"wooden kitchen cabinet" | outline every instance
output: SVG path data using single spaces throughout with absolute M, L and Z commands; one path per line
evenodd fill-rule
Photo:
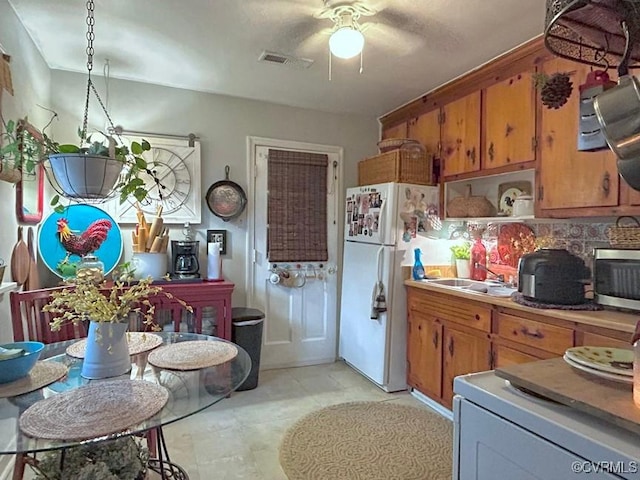
M 454 302 L 449 295 L 425 291 L 420 289 L 408 288 L 408 314 L 409 328 L 407 344 L 408 350 L 408 373 L 407 384 L 440 403 L 448 408 L 452 408 L 453 388 L 453 378 L 458 375 L 490 369 L 491 357 L 491 344 L 489 336 L 491 325 L 491 307 L 482 303 L 456 298 Z
M 441 144 L 442 175 L 445 177 L 465 173 L 476 172 L 480 170 L 480 118 L 481 92 L 477 91 L 445 105 L 442 109 Z
M 454 324 L 448 324 L 444 327 L 443 340 L 443 373 L 441 403 L 448 408 L 452 409 L 453 391 L 453 381 L 456 376 L 476 372 L 490 370 L 492 361 L 491 343 L 487 334 L 482 334 L 468 330 L 457 329 Z
M 428 154 L 432 159 L 439 158 L 440 154 L 441 144 L 440 119 L 441 119 L 440 110 L 436 109 L 412 119 L 408 122 L 408 133 L 407 138 L 419 141 L 426 149 Z
M 578 151 L 577 146 L 579 127 L 579 85 L 583 83 L 590 70 L 589 66 L 562 59 L 552 59 L 542 64 L 542 71 L 547 74 L 558 72 L 569 72 L 574 87 L 569 101 L 559 109 L 550 109 L 540 104 L 539 164 L 537 184 L 537 203 L 540 216 L 554 216 L 554 210 L 563 209 L 587 209 L 584 213 L 576 212 L 574 216 L 588 216 L 594 214 L 589 208 L 613 207 L 619 205 L 619 192 L 620 184 L 615 155 L 608 149 L 595 152 Z M 608 208 L 609 214 L 614 213 Z
M 408 124 L 407 122 L 403 122 L 392 127 L 386 128 L 382 130 L 381 137 L 382 140 L 392 138 L 407 138 L 407 133 Z
M 441 373 L 442 369 L 442 324 L 434 318 L 424 313 L 414 309 L 409 311 L 409 320 L 407 352 L 407 384 L 430 396 L 440 397 L 442 393 Z
M 485 89 L 483 93 L 482 114 L 485 136 L 482 159 L 482 169 L 492 169 L 526 162 L 535 161 L 535 130 L 536 126 L 535 105 L 536 93 L 533 83 L 532 71 L 527 71 L 513 76 Z

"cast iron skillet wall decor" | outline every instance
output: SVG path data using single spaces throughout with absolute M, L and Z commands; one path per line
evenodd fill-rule
M 245 193 L 241 186 L 234 182 L 229 180 L 230 166 L 225 166 L 225 179 L 217 182 L 210 186 L 207 192 L 206 197 L 207 204 L 212 213 L 220 218 L 224 221 L 228 221 L 238 216 L 244 211 L 247 202 L 247 198 Z

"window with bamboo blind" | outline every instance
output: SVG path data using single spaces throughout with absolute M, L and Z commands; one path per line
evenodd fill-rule
M 267 255 L 269 262 L 319 262 L 328 260 L 327 235 L 327 180 L 328 158 L 326 154 L 269 149 L 268 166 L 268 199 L 267 212 L 268 218 Z

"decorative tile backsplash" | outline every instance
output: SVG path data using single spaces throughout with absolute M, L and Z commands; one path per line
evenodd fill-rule
M 506 223 L 492 223 L 484 230 L 483 241 L 489 253 L 491 263 L 502 264 L 509 263 L 503 261 L 505 256 L 503 251 L 499 255 L 501 244 L 504 249 L 505 237 L 509 237 L 508 232 L 514 231 L 527 232 L 527 227 L 534 233 L 536 248 L 564 248 L 583 259 L 587 265 L 591 267 L 593 248 L 608 247 L 607 229 L 616 222 L 614 218 L 609 222 L 601 222 L 597 223 L 559 220 L 555 222 L 551 221 L 539 222 L 527 222 L 523 228 L 519 229 L 515 226 L 522 224 Z M 452 239 L 466 237 L 468 231 L 473 229 L 473 225 L 459 222 L 445 222 L 445 226 L 440 237 Z

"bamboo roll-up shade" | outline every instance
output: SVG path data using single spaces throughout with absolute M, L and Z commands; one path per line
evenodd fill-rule
M 327 179 L 328 155 L 321 154 L 270 149 L 268 161 L 268 250 L 267 254 L 269 262 L 316 262 L 328 260 L 327 237 Z

